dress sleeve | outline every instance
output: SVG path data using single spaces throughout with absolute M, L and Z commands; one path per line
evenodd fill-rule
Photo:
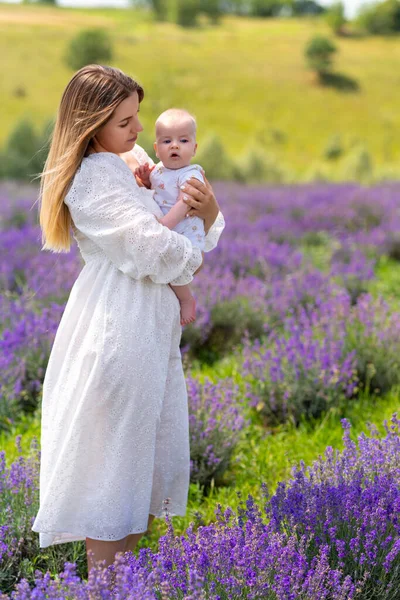
M 205 238 L 205 244 L 204 251 L 208 252 L 212 250 L 216 247 L 222 232 L 225 227 L 225 220 L 223 215 L 220 210 L 215 221 L 209 230 Z
M 155 163 L 152 159 L 142 147 L 137 144 L 136 143 L 132 151 L 132 152 L 136 158 L 140 165 L 145 163 L 147 162 L 151 168 Z
M 120 271 L 134 279 L 150 278 L 154 283 L 183 285 L 192 281 L 194 273 L 202 262 L 201 250 L 193 247 L 190 240 L 160 224 L 152 213 L 147 210 L 140 201 L 140 190 L 125 163 L 116 155 L 109 153 L 99 153 L 85 158 L 64 201 L 69 208 L 74 225 L 81 233 L 94 242 Z

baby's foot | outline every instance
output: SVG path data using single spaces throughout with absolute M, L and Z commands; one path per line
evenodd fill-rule
M 187 300 L 183 300 L 180 302 L 181 312 L 181 325 L 185 325 L 195 321 L 196 317 L 196 303 L 194 297 L 192 297 Z

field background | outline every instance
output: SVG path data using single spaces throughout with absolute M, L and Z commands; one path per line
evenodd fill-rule
M 303 60 L 305 44 L 317 33 L 334 38 L 322 17 L 261 19 L 229 16 L 213 27 L 204 18 L 196 29 L 185 29 L 171 23 L 156 23 L 147 12 L 133 9 L 75 9 L 0 4 L 0 151 L 4 160 L 14 146 L 31 147 L 22 134 L 5 150 L 10 135 L 25 118 L 32 121 L 39 132 L 55 115 L 63 91 L 73 73 L 63 61 L 70 40 L 83 29 L 98 27 L 109 31 L 115 51 L 112 63 L 139 80 L 146 92 L 140 115 L 145 129 L 138 144 L 151 145 L 155 117 L 173 105 L 185 107 L 197 116 L 199 150 L 211 134 L 216 134 L 231 158 L 238 162 L 251 146 L 256 157 L 272 156 L 279 167 L 287 167 L 293 181 L 304 182 L 307 172 L 338 167 L 332 182 L 287 186 L 271 185 L 272 179 L 255 186 L 210 178 L 227 223 L 219 247 L 208 256 L 203 270 L 193 283 L 200 318 L 183 332 L 185 376 L 200 388 L 208 378 L 220 388 L 204 395 L 207 401 L 197 404 L 196 394 L 188 395 L 191 420 L 191 460 L 204 469 L 202 481 L 191 475 L 187 514 L 173 519 L 177 536 L 190 527 L 214 523 L 217 505 L 238 510 L 239 494 L 263 503 L 261 482 L 274 494 L 301 460 L 308 466 L 329 447 L 344 449 L 342 419 L 350 419 L 352 441 L 373 422 L 384 435 L 383 421 L 400 412 L 400 183 L 383 183 L 371 188 L 363 184 L 375 182 L 375 169 L 400 180 L 400 45 L 398 37 L 361 36 L 348 24 L 345 35 L 333 39 L 339 50 L 334 60 L 335 79 L 354 83 L 355 92 L 319 84 Z M 12 475 L 0 495 L 0 523 L 12 523 L 3 543 L 11 549 L 6 559 L 0 554 L 0 592 L 9 593 L 23 576 L 32 584 L 36 568 L 57 577 L 66 561 L 76 562 L 80 577 L 87 579 L 85 543 L 63 544 L 41 550 L 30 525 L 38 509 L 39 489 L 32 487 L 33 504 L 26 503 L 22 474 L 33 441 L 41 438 L 41 387 L 53 336 L 81 264 L 76 247 L 66 256 L 41 252 L 35 203 L 38 192 L 37 182 L 0 181 L 0 360 L 0 484 L 6 464 Z M 339 392 L 338 373 L 351 385 L 341 360 L 355 346 L 359 384 L 353 396 Z M 353 148 L 374 178 L 338 184 Z M 138 547 L 156 550 L 167 529 L 165 520 L 157 518 L 150 533 L 142 538 Z M 259 360 L 257 344 L 260 338 L 274 350 L 284 378 L 278 383 L 264 353 Z M 334 136 L 340 136 L 345 153 L 337 162 L 323 157 Z M 338 513 L 340 536 L 348 524 L 348 539 L 358 536 L 359 522 Z M 281 417 L 269 408 L 286 402 L 286 393 L 298 412 Z M 215 476 L 215 463 L 207 462 L 210 448 L 220 459 L 229 448 L 222 475 Z M 358 599 L 398 600 L 365 587 Z M 316 343 L 303 346 L 294 339 L 296 330 Z M 353 577 L 354 554 L 348 549 L 345 566 Z M 241 354 L 250 328 L 252 332 L 247 360 Z M 252 568 L 260 563 L 256 550 L 245 559 Z M 221 600 L 244 600 L 248 595 L 233 596 L 228 590 Z M 333 358 L 337 340 L 343 344 L 339 361 Z M 352 322 L 353 315 L 363 315 L 363 305 L 369 320 Z M 363 566 L 378 581 L 373 561 Z M 320 409 L 313 415 L 310 406 L 324 396 Z M 400 587 L 400 551 L 394 572 Z M 348 312 L 343 312 L 343 297 L 352 298 Z M 294 315 L 293 331 L 286 325 L 289 313 Z M 309 600 L 326 597 L 318 588 Z M 220 155 L 215 151 L 211 159 L 220 168 Z M 316 321 L 309 327 L 302 309 Z M 265 368 L 260 377 L 255 366 L 261 361 Z M 289 352 L 282 342 L 285 336 L 292 342 Z M 237 417 L 249 420 L 236 430 Z M 332 325 L 332 337 L 325 327 L 324 318 Z M 252 406 L 248 389 L 259 399 Z M 13 539 L 23 539 L 21 549 L 15 546 Z M 327 353 L 318 354 L 327 339 Z M 392 469 L 398 479 L 397 457 Z M 383 560 L 382 537 L 378 562 Z M 392 536 L 397 545 L 400 528 Z M 16 159 L 16 177 L 22 172 Z M 230 395 L 232 381 L 238 389 Z M 362 159 L 363 147 L 370 159 Z M 381 298 L 382 306 L 371 304 Z
M 147 13 L 131 9 L 74 9 L 0 4 L 0 94 L 3 102 L 0 117 L 0 147 L 20 119 L 27 117 L 40 126 L 55 115 L 61 94 L 72 73 L 64 64 L 63 57 L 70 40 L 79 30 L 90 27 L 102 27 L 111 34 L 115 52 L 113 63 L 139 80 L 145 88 L 146 95 L 141 114 L 146 135 L 152 138 L 154 121 L 160 112 L 173 105 L 182 105 L 197 116 L 199 145 L 210 132 L 217 133 L 231 158 L 240 155 L 251 143 L 260 146 L 298 174 L 322 159 L 324 150 L 333 135 L 340 134 L 346 150 L 358 144 L 364 144 L 373 157 L 375 166 L 395 164 L 399 157 L 400 105 L 400 44 L 396 38 L 346 36 L 334 39 L 339 49 L 334 62 L 335 73 L 346 76 L 357 83 L 359 91 L 347 92 L 317 84 L 314 75 L 306 68 L 303 53 L 305 45 L 314 34 L 332 35 L 322 18 L 284 19 L 264 19 L 225 17 L 217 27 L 204 21 L 199 28 L 186 30 L 172 23 L 155 23 Z M 20 87 L 26 92 L 26 97 L 16 97 L 15 92 Z

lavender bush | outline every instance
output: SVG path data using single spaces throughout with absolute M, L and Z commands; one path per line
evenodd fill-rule
M 6 295 L 0 296 L 0 312 L 2 319 L 0 326 L 0 368 L 2 376 L 0 380 L 0 430 L 6 430 L 17 421 L 20 411 L 33 412 L 37 407 L 40 396 L 44 374 L 52 343 L 64 308 L 60 304 L 52 303 L 47 307 L 38 308 L 33 300 L 23 295 L 15 297 Z
M 265 342 L 245 343 L 243 353 L 243 372 L 249 383 L 249 400 L 269 421 L 276 422 L 292 419 L 297 423 L 301 417 L 317 417 L 330 406 L 339 403 L 343 396 L 352 397 L 357 384 L 356 369 L 356 350 L 346 349 L 346 322 L 343 317 L 347 317 L 350 307 L 349 297 L 344 294 L 340 297 L 322 304 L 317 308 L 299 308 L 296 316 L 291 316 L 284 319 L 284 332 L 271 332 Z
M 62 565 L 61 558 L 73 557 L 82 552 L 79 548 L 82 544 L 60 548 L 49 548 L 44 555 L 38 556 L 37 535 L 30 529 L 37 511 L 39 480 L 40 453 L 36 438 L 33 438 L 29 456 L 25 459 L 22 455 L 7 468 L 4 452 L 0 452 L 0 523 L 5 524 L 0 527 L 0 589 L 10 590 L 12 586 L 22 575 L 33 575 L 32 563 L 47 568 L 49 561 L 58 573 Z M 200 484 L 206 494 L 212 480 L 216 485 L 220 485 L 225 471 L 229 468 L 233 452 L 238 442 L 240 434 L 246 422 L 242 415 L 239 400 L 238 388 L 228 380 L 214 384 L 207 380 L 203 384 L 193 378 L 188 378 L 188 385 L 191 464 L 190 482 Z M 19 453 L 21 436 L 17 436 L 16 443 Z
M 356 306 L 370 283 L 376 259 L 392 250 L 400 224 L 397 196 L 398 185 L 386 184 L 367 189 L 355 184 L 290 186 L 265 188 L 216 183 L 215 189 L 227 218 L 227 226 L 219 245 L 207 258 L 205 266 L 193 284 L 199 315 L 194 324 L 183 329 L 182 347 L 189 357 L 211 363 L 229 353 L 247 337 L 252 341 L 273 335 L 267 345 L 272 355 L 265 360 L 277 362 L 284 349 L 291 334 L 287 317 L 297 320 L 300 309 L 319 311 L 322 304 L 341 303 L 343 294 Z M 0 267 L 0 289 L 7 314 L 0 326 L 0 342 L 5 350 L 0 389 L 3 429 L 14 421 L 18 407 L 30 411 L 40 399 L 40 388 L 50 346 L 69 292 L 82 266 L 75 245 L 69 255 L 40 252 L 40 235 L 35 197 L 38 188 L 9 186 L 0 190 L 2 205 L 0 217 L 0 248 L 7 257 Z M 391 347 L 391 358 L 397 350 L 390 333 L 387 326 L 377 344 L 376 337 L 357 334 L 357 320 L 352 320 L 353 332 L 347 331 L 346 343 L 335 338 L 335 350 L 325 341 L 314 339 L 307 352 L 316 352 L 315 344 L 321 346 L 314 362 L 314 375 L 300 376 L 302 361 L 286 367 L 290 389 L 299 385 L 297 379 L 301 376 L 304 398 L 313 394 L 318 377 L 320 388 L 327 381 L 326 368 L 347 369 L 346 357 L 367 340 L 358 357 L 358 376 L 362 385 L 370 381 L 374 389 L 388 389 L 395 381 L 396 360 L 390 363 L 390 375 L 382 359 L 383 351 Z M 328 398 L 321 398 L 325 392 L 318 392 L 317 409 L 309 405 L 309 415 L 315 414 L 327 403 L 336 401 L 348 388 L 344 372 L 335 385 L 335 376 L 330 379 Z M 283 387 L 278 394 L 285 414 L 287 401 L 294 394 Z M 343 348 L 342 362 L 336 363 L 340 344 Z M 304 333 L 296 332 L 298 337 L 311 335 L 306 323 Z M 32 350 L 26 351 L 28 339 L 34 341 Z M 25 306 L 26 315 L 20 314 L 19 301 Z M 379 371 L 372 382 L 373 364 Z M 314 338 L 320 335 L 312 324 Z M 316 373 L 321 366 L 325 376 Z M 314 265 L 317 250 L 321 254 Z M 308 376 L 314 381 L 309 388 Z
M 216 484 L 220 483 L 221 478 L 229 466 L 232 454 L 239 439 L 240 432 L 246 424 L 239 401 L 239 393 L 238 386 L 233 384 L 231 380 L 222 380 L 215 384 L 207 379 L 202 383 L 193 378 L 187 378 L 189 406 L 190 449 L 191 455 L 191 482 L 199 483 L 207 489 L 213 478 Z
M 246 340 L 241 353 L 244 377 L 248 380 L 248 396 L 250 403 L 270 422 L 280 422 L 292 418 L 297 424 L 302 417 L 317 417 L 331 406 L 340 404 L 362 391 L 372 394 L 385 393 L 400 383 L 400 314 L 392 312 L 382 298 L 373 299 L 369 294 L 363 294 L 354 307 L 350 295 L 343 292 L 321 302 L 290 310 L 292 314 L 284 319 L 282 330 L 272 330 L 263 342 Z
M 383 600 L 397 600 L 400 582 L 400 422 L 395 413 L 390 424 L 384 422 L 385 434 L 381 435 L 370 425 L 370 435 L 360 434 L 356 443 L 350 439 L 350 423 L 342 419 L 344 450 L 340 452 L 328 447 L 324 455 L 307 468 L 302 464 L 293 468 L 292 479 L 279 485 L 276 493 L 271 498 L 263 484 L 264 506 L 257 505 L 251 496 L 240 502 L 236 513 L 229 507 L 224 510 L 218 505 L 215 512 L 216 522 L 196 528 L 192 523 L 183 536 L 176 536 L 167 513 L 168 532 L 159 541 L 158 552 L 142 548 L 136 556 L 130 552 L 118 556 L 114 564 L 102 570 L 101 565 L 90 571 L 88 582 L 80 580 L 74 564 L 66 562 L 57 580 L 36 570 L 32 588 L 26 578 L 19 582 L 9 597 L 18 600 L 47 598 L 84 599 L 90 597 L 126 599 L 214 599 L 322 600 L 376 599 Z M 112 596 L 109 588 L 113 569 L 116 575 L 116 588 Z

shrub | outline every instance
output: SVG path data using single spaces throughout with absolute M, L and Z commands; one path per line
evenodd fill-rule
M 183 346 L 189 345 L 191 357 L 199 359 L 203 362 L 211 364 L 231 351 L 233 347 L 241 342 L 247 330 L 250 339 L 260 338 L 264 332 L 265 322 L 265 313 L 253 306 L 249 298 L 237 296 L 237 297 L 219 302 L 212 307 L 210 311 L 208 328 L 203 323 L 190 325 L 184 328 L 182 339 Z
M 323 155 L 325 159 L 330 160 L 335 160 L 341 157 L 344 151 L 344 150 L 340 134 L 334 134 L 329 140 L 324 150 Z
M 38 134 L 35 130 L 31 121 L 27 119 L 22 119 L 12 131 L 7 140 L 3 151 L 1 155 L 0 166 L 0 177 L 18 180 L 30 180 L 42 171 L 48 152 L 49 124 L 46 124 L 42 132 Z
M 197 19 L 200 8 L 200 0 L 170 0 L 169 5 L 169 20 L 178 24 L 183 27 L 193 27 L 197 25 Z
M 350 295 L 351 302 L 354 306 L 360 296 L 368 290 L 368 282 L 374 278 L 374 261 L 367 259 L 364 253 L 359 249 L 344 244 L 334 252 L 331 258 L 331 268 L 330 272 L 331 276 L 338 278 L 339 282 L 344 286 Z
M 346 181 L 358 181 L 364 183 L 370 183 L 373 178 L 373 163 L 371 155 L 365 146 L 360 145 L 360 146 L 354 148 L 347 156 L 342 164 L 342 179 Z
M 328 24 L 336 35 L 340 35 L 346 22 L 345 12 L 345 8 L 343 2 L 339 1 L 331 5 L 325 15 L 325 18 Z
M 191 470 L 190 481 L 204 486 L 208 490 L 212 480 L 218 485 L 230 464 L 232 454 L 239 439 L 239 435 L 245 424 L 239 400 L 239 393 L 238 386 L 234 385 L 231 379 L 220 380 L 216 385 L 207 379 L 202 383 L 192 378 L 187 378 L 189 414 Z
M 400 314 L 392 313 L 387 303 L 381 298 L 374 299 L 366 293 L 358 301 L 348 320 L 346 339 L 346 352 L 356 352 L 356 368 L 360 387 L 375 393 L 383 394 L 400 383 Z
M 151 4 L 155 18 L 159 21 L 165 21 L 167 17 L 167 6 L 165 0 L 151 0 L 150 4 Z
M 272 17 L 278 14 L 284 4 L 279 0 L 250 0 L 250 11 L 253 16 L 262 17 Z
M 74 70 L 77 70 L 88 64 L 101 63 L 108 63 L 112 58 L 113 53 L 111 41 L 107 32 L 102 29 L 87 29 L 79 32 L 70 42 L 65 57 L 65 61 L 68 67 Z
M 327 38 L 323 36 L 317 35 L 310 40 L 306 46 L 305 51 L 305 57 L 310 69 L 317 72 L 320 76 L 329 71 L 332 65 L 332 56 L 337 50 L 336 46 Z
M 244 502 L 238 490 L 239 501 L 237 511 L 217 505 L 214 522 L 196 527 L 192 522 L 183 535 L 175 535 L 170 516 L 166 513 L 167 533 L 160 538 L 157 550 L 141 549 L 138 555 L 129 552 L 118 556 L 113 566 L 92 568 L 88 584 L 78 578 L 76 563 L 65 563 L 63 572 L 53 578 L 36 571 L 33 590 L 25 579 L 17 585 L 13 598 L 17 600 L 76 598 L 93 597 L 108 598 L 112 570 L 116 581 L 116 598 L 148 599 L 167 598 L 172 600 L 216 598 L 236 600 L 278 599 L 337 600 L 368 599 L 397 600 L 400 583 L 400 526 L 398 517 L 400 504 L 399 456 L 400 450 L 400 421 L 394 413 L 390 425 L 385 421 L 385 435 L 380 435 L 375 427 L 370 426 L 370 435 L 360 434 L 356 444 L 350 439 L 350 422 L 342 420 L 344 450 L 340 452 L 328 446 L 323 457 L 319 457 L 309 468 L 302 462 L 293 468 L 291 480 L 278 484 L 276 493 L 270 497 L 265 484 L 261 482 L 262 501 L 257 504 L 250 494 Z M 18 483 L 15 496 L 9 494 L 10 502 L 14 504 L 22 497 L 20 481 L 26 479 L 24 465 L 18 466 Z M 3 527 L 4 551 L 10 546 L 7 527 Z
M 221 4 L 221 0 L 200 0 L 200 11 L 207 15 L 212 23 L 218 23 L 222 14 Z
M 219 137 L 215 134 L 210 134 L 199 147 L 199 150 L 196 155 L 194 160 L 200 164 L 204 169 L 208 180 L 230 180 L 238 178 L 237 170 L 234 162 L 229 158 Z
M 298 423 L 301 417 L 315 418 L 331 406 L 338 403 L 346 396 L 351 397 L 356 386 L 355 363 L 355 350 L 346 349 L 345 336 L 346 332 L 342 312 L 348 312 L 348 301 L 341 306 L 338 302 L 328 302 L 320 307 L 320 312 L 298 309 L 298 317 L 291 316 L 284 319 L 284 333 L 272 332 L 265 342 L 246 343 L 243 352 L 243 370 L 249 382 L 248 399 L 269 422 L 275 423 L 290 420 Z
M 258 147 L 250 146 L 248 149 L 237 163 L 238 170 L 241 174 L 241 179 L 249 184 L 255 184 L 264 182 L 277 183 L 285 182 L 287 175 L 282 167 L 280 167 L 276 159 L 272 156 L 265 153 Z

